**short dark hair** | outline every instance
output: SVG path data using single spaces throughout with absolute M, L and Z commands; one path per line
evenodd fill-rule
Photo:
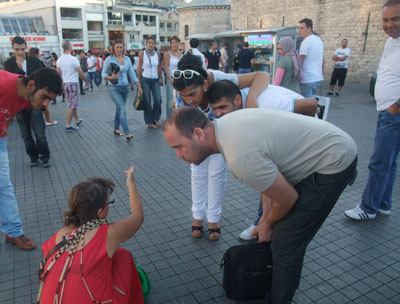
M 197 38 L 193 38 L 191 39 L 190 39 L 189 43 L 191 48 L 196 48 L 198 47 L 200 42 L 199 41 Z
M 204 129 L 210 123 L 208 119 L 201 110 L 194 107 L 189 107 L 185 106 L 185 107 L 180 108 L 172 113 L 168 118 L 164 125 L 164 131 L 170 125 L 174 125 L 179 132 L 181 134 L 187 138 L 192 138 L 193 132 L 195 128 L 199 128 Z
M 35 90 L 33 94 L 37 91 L 41 89 L 45 89 L 50 92 L 59 95 L 63 92 L 62 85 L 62 79 L 56 69 L 48 67 L 43 67 L 45 68 L 40 68 L 36 70 L 26 78 L 23 78 L 23 82 L 26 87 L 28 83 L 32 79 L 35 83 Z
M 87 53 L 93 55 L 93 52 L 90 50 L 88 50 Z
M 228 46 L 229 48 L 229 44 L 230 43 L 226 42 L 225 41 L 224 46 Z
M 383 7 L 391 6 L 395 5 L 399 5 L 400 4 L 400 0 L 388 0 L 384 5 Z
M 249 43 L 248 42 L 244 42 L 243 45 L 245 47 L 249 47 Z
M 25 46 L 27 45 L 25 39 L 19 36 L 15 36 L 12 40 L 12 47 L 15 44 L 25 44 Z
M 232 103 L 234 103 L 235 96 L 239 94 L 241 96 L 241 92 L 239 88 L 236 84 L 229 80 L 221 80 L 213 83 L 209 88 L 206 95 L 209 104 L 214 104 L 221 100 L 223 98 L 225 98 Z
M 178 92 L 184 89 L 188 86 L 198 87 L 203 85 L 208 76 L 207 72 L 202 67 L 202 62 L 200 57 L 189 53 L 183 56 L 178 63 L 178 70 L 184 70 L 189 69 L 194 70 L 200 73 L 200 75 L 193 75 L 193 79 L 186 79 L 182 77 L 178 79 L 174 79 L 173 86 Z
M 300 19 L 299 23 L 305 23 L 305 24 L 307 28 L 311 28 L 312 31 L 313 29 L 313 22 L 312 20 L 308 18 L 305 18 L 301 20 Z
M 94 177 L 82 182 L 81 182 L 73 187 L 68 198 L 69 211 L 64 212 L 64 225 L 67 226 L 71 225 L 80 226 L 94 219 L 97 219 L 97 213 L 100 208 L 104 208 L 107 202 L 106 201 L 109 196 L 113 191 L 115 186 L 113 182 L 104 178 Z
M 149 40 L 154 40 L 152 41 L 156 42 L 156 38 L 153 36 L 148 36 L 146 40 L 146 44 Z
M 345 38 L 343 39 L 341 40 L 343 41 L 347 41 L 349 40 Z M 399 1 L 400 1 L 400 0 L 399 0 Z
M 210 44 L 210 46 L 215 43 L 217 44 L 217 41 L 213 40 L 215 41 L 211 41 Z

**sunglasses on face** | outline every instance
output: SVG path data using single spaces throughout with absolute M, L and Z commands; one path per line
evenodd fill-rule
M 115 199 L 113 199 L 109 201 L 105 204 L 107 205 L 112 204 L 115 202 Z
M 192 79 L 193 77 L 193 75 L 199 76 L 200 74 L 199 72 L 189 69 L 185 70 L 173 70 L 172 73 L 172 78 L 175 79 L 179 79 L 183 76 L 186 79 Z

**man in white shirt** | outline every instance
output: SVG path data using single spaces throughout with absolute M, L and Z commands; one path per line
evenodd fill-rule
M 192 54 L 200 57 L 202 62 L 202 66 L 205 71 L 207 69 L 205 60 L 205 56 L 198 50 L 199 42 L 199 40 L 195 38 L 192 38 L 189 43 L 191 48 L 188 52 L 192 53 Z
M 347 73 L 348 67 L 348 61 L 351 53 L 351 49 L 347 47 L 348 43 L 348 39 L 343 39 L 341 48 L 336 49 L 335 53 L 332 58 L 335 63 L 330 82 L 330 91 L 326 95 L 334 95 L 334 87 L 338 81 L 338 87 L 335 96 L 339 96 L 342 88 L 344 84 Z
M 299 33 L 300 37 L 304 38 L 303 42 L 301 43 L 299 55 L 303 62 L 303 74 L 300 83 L 300 91 L 301 95 L 307 98 L 313 96 L 316 92 L 319 87 L 320 83 L 323 79 L 323 59 L 324 47 L 321 39 L 317 36 L 313 34 L 313 23 L 311 19 L 305 18 L 299 21 Z
M 90 50 L 86 53 L 88 54 L 87 60 L 87 64 L 88 74 L 87 72 L 89 83 L 90 81 L 90 87 L 89 91 L 93 92 L 93 82 L 96 82 L 96 69 L 97 61 L 95 57 L 91 51 Z
M 89 83 L 87 79 L 80 66 L 78 59 L 74 56 L 71 55 L 72 51 L 72 46 L 69 40 L 63 40 L 62 47 L 64 51 L 63 55 L 59 57 L 56 64 L 59 74 L 62 75 L 63 81 L 63 89 L 69 104 L 69 108 L 67 114 L 67 118 L 65 130 L 70 131 L 78 130 L 79 126 L 82 122 L 82 119 L 79 119 L 78 115 L 79 95 L 80 92 L 79 87 L 79 83 L 78 74 L 86 84 L 89 88 Z M 72 117 L 74 117 L 76 121 L 76 127 L 71 126 Z
M 221 53 L 221 57 L 223 64 L 223 72 L 228 73 L 229 73 L 229 56 L 228 52 L 229 44 L 226 42 L 225 41 L 223 48 L 222 47 L 220 51 Z
M 390 214 L 392 203 L 392 194 L 395 183 L 398 166 L 398 160 L 400 148 L 400 0 L 390 0 L 385 3 L 382 13 L 382 25 L 383 29 L 389 37 L 385 45 L 378 70 L 378 74 L 375 89 L 375 96 L 377 107 L 379 112 L 373 153 L 370 160 L 368 181 L 362 196 L 361 204 L 358 204 L 355 208 L 345 211 L 345 215 L 350 218 L 356 220 L 360 220 L 375 219 L 377 214 L 387 216 Z

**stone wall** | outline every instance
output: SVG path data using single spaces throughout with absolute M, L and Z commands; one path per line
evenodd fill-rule
M 188 43 L 188 40 L 185 40 L 185 25 L 189 25 L 189 35 L 198 34 L 213 33 L 217 33 L 231 29 L 230 20 L 230 9 L 226 7 L 191 7 L 187 8 L 179 9 L 179 37 L 183 42 Z
M 231 0 L 231 20 L 233 29 L 260 28 L 265 28 L 279 26 L 298 26 L 298 21 L 306 17 L 313 19 L 314 29 L 324 42 L 325 50 L 325 79 L 329 79 L 333 66 L 332 56 L 335 49 L 340 47 L 342 38 L 347 38 L 352 52 L 349 64 L 348 79 L 352 81 L 368 81 L 373 72 L 377 69 L 384 45 L 388 37 L 383 31 L 381 25 L 382 8 L 385 0 L 344 0 L 340 1 L 334 0 L 282 0 L 278 1 L 268 0 Z M 367 22 L 369 13 L 370 17 L 367 40 L 364 53 L 363 52 Z

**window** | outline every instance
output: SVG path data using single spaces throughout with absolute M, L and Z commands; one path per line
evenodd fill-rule
M 160 42 L 163 43 L 166 41 L 166 37 L 164 36 L 160 36 Z
M 113 12 L 108 12 L 108 20 L 122 20 L 122 15 L 121 13 Z
M 148 22 L 148 16 L 147 15 L 143 15 L 142 18 L 143 22 Z
M 174 23 L 174 27 L 175 31 L 178 31 L 179 29 L 179 24 L 178 23 Z
M 102 34 L 103 32 L 103 22 L 99 21 L 88 21 L 87 24 L 88 32 L 97 32 L 97 34 Z
M 141 25 L 142 17 L 141 15 L 136 15 L 135 19 L 136 17 L 136 26 L 140 26 Z
M 132 25 L 132 15 L 128 14 L 123 14 L 124 24 L 128 25 Z
M 160 29 L 164 29 L 165 27 L 165 23 L 161 22 L 160 23 Z
M 17 19 L 9 19 L 11 24 L 11 26 L 13 30 L 12 32 L 16 33 L 20 33 L 21 32 Z
M 27 19 L 26 22 L 27 20 L 27 24 L 29 28 L 30 32 L 30 33 L 35 32 L 37 32 L 35 25 L 32 19 Z
M 2 18 L 1 21 L 2 19 L 3 28 L 4 26 L 4 31 L 9 33 L 13 32 L 11 25 L 9 21 L 9 19 Z
M 156 26 L 156 17 L 151 15 L 149 17 L 149 23 L 150 21 L 149 26 Z
M 185 36 L 185 40 L 189 35 L 189 25 L 185 25 L 184 28 Z
M 60 8 L 61 12 L 61 18 L 76 19 L 81 19 L 81 9 L 71 8 L 65 8 L 62 7 Z
M 22 32 L 27 33 L 29 33 L 29 27 L 27 26 L 26 19 L 18 19 L 18 22 Z
M 82 40 L 83 38 L 83 36 L 82 29 L 63 29 L 62 32 L 63 39 L 74 40 Z

